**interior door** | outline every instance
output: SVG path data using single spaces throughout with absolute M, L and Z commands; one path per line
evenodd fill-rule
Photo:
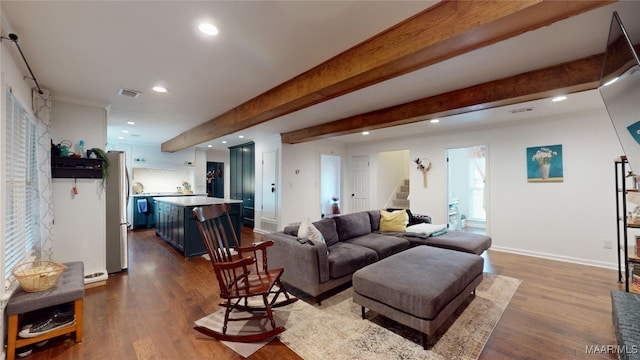
M 277 185 L 277 151 L 272 151 L 263 153 L 262 168 L 262 218 L 268 220 L 277 221 L 277 196 L 278 192 Z
M 368 196 L 369 192 L 369 157 L 365 155 L 366 156 L 355 156 L 351 158 L 351 192 L 352 190 L 351 199 L 352 197 L 351 206 L 351 212 L 364 211 L 369 209 L 369 200 Z

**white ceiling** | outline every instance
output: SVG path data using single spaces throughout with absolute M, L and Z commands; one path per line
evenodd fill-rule
M 260 94 L 432 5 L 432 1 L 12 1 L 2 0 L 2 36 L 14 32 L 41 87 L 51 90 L 54 100 L 109 107 L 108 141 L 158 145 Z M 278 133 L 290 131 L 492 80 L 568 61 L 603 52 L 612 12 L 617 9 L 632 36 L 640 33 L 640 1 L 624 1 L 591 11 L 413 72 L 281 117 L 241 132 L 245 139 L 238 139 L 239 132 L 205 143 L 221 148 Z M 539 101 L 508 108 L 533 107 L 533 111 L 513 115 L 508 109 L 492 109 L 444 119 L 438 124 L 416 124 L 374 131 L 367 137 L 355 134 L 339 137 L 336 141 L 364 141 L 509 121 L 534 118 L 602 106 L 597 93 L 576 96 L 562 103 Z M 197 24 L 208 19 L 221 29 L 219 36 L 208 38 L 198 33 Z M 138 90 L 143 93 L 137 100 L 119 96 L 119 88 Z M 170 92 L 161 95 L 150 90 L 156 83 L 166 86 Z M 135 126 L 126 125 L 126 121 L 135 121 Z M 16 62 L 23 64 L 16 51 Z

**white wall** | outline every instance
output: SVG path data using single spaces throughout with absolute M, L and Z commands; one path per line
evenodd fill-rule
M 344 180 L 348 173 L 346 165 L 348 162 L 345 157 L 347 149 L 345 145 L 327 141 L 316 141 L 300 144 L 282 144 L 281 189 L 281 195 L 279 227 L 281 229 L 289 223 L 298 222 L 306 218 L 318 220 L 321 216 L 320 199 L 320 154 L 338 155 L 342 157 L 342 171 L 343 176 L 342 193 L 338 195 L 341 200 L 341 212 L 345 212 L 344 199 L 348 197 L 349 192 L 345 190 L 346 186 Z M 257 178 L 256 187 L 259 183 Z
M 84 261 L 85 274 L 92 274 L 100 272 L 106 275 L 106 215 L 104 190 L 100 179 L 77 179 L 78 194 L 74 195 L 72 191 L 74 180 L 65 178 L 57 178 L 52 180 L 54 217 L 53 238 L 53 259 L 60 262 L 77 261 Z M 107 110 L 103 108 L 53 101 L 52 106 L 52 139 L 56 144 L 64 140 L 70 140 L 74 145 L 81 139 L 85 140 L 85 149 L 96 147 L 104 149 L 106 141 L 106 132 Z
M 427 157 L 434 163 L 429 175 L 428 189 L 422 186 L 422 174 L 414 168 L 410 170 L 412 212 L 432 215 L 434 223 L 446 223 L 447 198 L 445 149 L 469 146 L 482 143 L 487 144 L 489 157 L 487 161 L 488 210 L 487 229 L 493 240 L 493 248 L 526 254 L 613 268 L 617 267 L 616 249 L 603 249 L 604 240 L 616 240 L 614 177 L 613 161 L 622 151 L 603 104 L 599 110 L 572 114 L 559 118 L 538 119 L 489 129 L 472 130 L 418 137 L 380 143 L 353 146 L 348 150 L 353 154 L 371 154 L 372 168 L 377 167 L 374 155 L 384 149 L 392 149 L 402 146 L 410 148 L 412 158 Z M 526 173 L 526 147 L 562 144 L 564 159 L 564 183 L 528 183 Z

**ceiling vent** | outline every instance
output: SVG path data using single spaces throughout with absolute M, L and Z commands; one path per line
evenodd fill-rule
M 522 108 L 511 110 L 510 112 L 513 114 L 528 112 L 533 111 L 533 109 L 532 107 L 528 107 L 526 108 Z
M 133 90 L 121 88 L 120 90 L 119 88 L 118 94 L 122 96 L 133 98 L 135 99 L 139 97 L 141 93 L 140 91 Z

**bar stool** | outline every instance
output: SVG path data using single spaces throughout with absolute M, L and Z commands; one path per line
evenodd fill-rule
M 43 341 L 58 336 L 75 332 L 75 342 L 82 342 L 84 283 L 84 262 L 70 262 L 64 264 L 68 267 L 61 275 L 57 283 L 53 288 L 37 292 L 25 292 L 20 288 L 12 295 L 7 304 L 6 311 L 8 318 L 7 347 L 7 360 L 14 360 L 17 348 Z M 32 338 L 18 338 L 19 326 L 19 318 L 26 313 L 70 302 L 74 302 L 75 323 Z

